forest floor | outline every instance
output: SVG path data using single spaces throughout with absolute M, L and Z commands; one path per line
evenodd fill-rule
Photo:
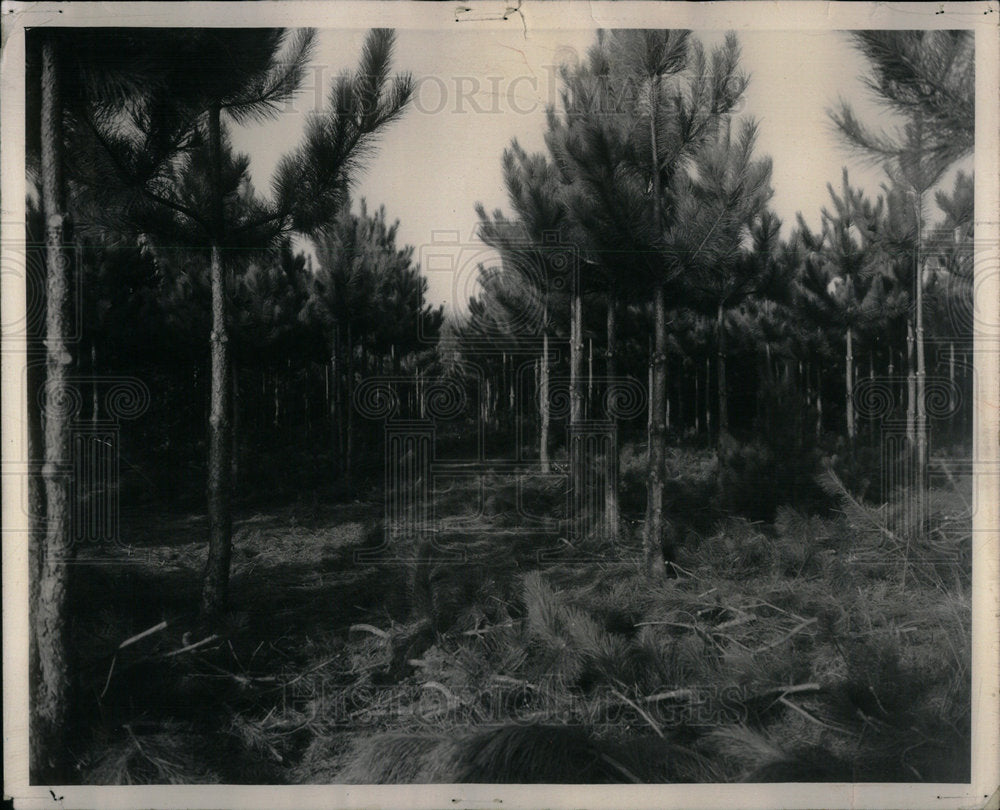
M 382 498 L 334 503 L 316 495 L 262 512 L 243 509 L 236 516 L 229 609 L 222 626 L 202 627 L 196 613 L 205 548 L 203 514 L 124 512 L 119 546 L 82 551 L 74 585 L 71 635 L 81 677 L 72 750 L 82 783 L 577 782 L 778 781 L 968 781 L 970 740 L 970 482 L 964 478 L 934 491 L 924 514 L 856 500 L 832 475 L 824 482 L 832 507 L 810 515 L 782 505 L 768 523 L 715 511 L 713 453 L 677 451 L 678 492 L 702 494 L 675 528 L 680 542 L 671 579 L 651 581 L 639 569 L 634 525 L 623 520 L 617 542 L 589 536 L 573 543 L 558 529 L 538 529 L 540 515 L 557 523 L 565 511 L 565 492 L 540 478 L 498 474 L 442 486 L 434 497 L 441 530 L 431 553 L 404 537 L 382 544 Z M 625 460 L 622 500 L 641 483 L 638 470 Z

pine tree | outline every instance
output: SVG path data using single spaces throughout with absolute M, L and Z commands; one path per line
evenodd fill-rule
M 274 180 L 274 201 L 259 200 L 259 208 L 233 222 L 227 209 L 223 114 L 239 124 L 275 116 L 300 85 L 315 40 L 312 30 L 300 31 L 289 39 L 281 29 L 202 29 L 178 38 L 177 53 L 163 64 L 164 81 L 130 107 L 125 117 L 90 116 L 82 123 L 95 142 L 89 171 L 94 186 L 103 182 L 114 210 L 151 222 L 169 220 L 167 230 L 186 229 L 198 231 L 209 255 L 212 296 L 210 452 L 208 491 L 209 517 L 209 551 L 201 603 L 205 615 L 217 615 L 226 604 L 231 543 L 231 384 L 224 252 L 246 240 L 279 239 L 293 230 L 309 233 L 319 227 L 336 207 L 381 130 L 400 115 L 413 89 L 408 75 L 390 82 L 389 71 L 394 34 L 384 29 L 370 32 L 356 74 L 342 76 L 333 87 L 328 111 L 310 119 L 302 146 L 282 159 Z M 204 156 L 208 192 L 204 197 L 188 198 L 177 185 L 177 163 L 196 161 Z
M 663 491 L 666 432 L 664 419 L 667 388 L 667 288 L 686 271 L 685 256 L 672 242 L 677 231 L 685 226 L 683 209 L 691 183 L 686 171 L 697 152 L 711 141 L 747 86 L 748 79 L 739 69 L 739 46 L 734 34 L 727 35 L 725 43 L 708 60 L 700 43 L 691 39 L 688 31 L 616 31 L 610 48 L 614 72 L 620 71 L 622 85 L 638 91 L 625 99 L 625 113 L 642 124 L 629 130 L 633 133 L 627 153 L 633 170 L 645 181 L 646 215 L 650 234 L 649 275 L 653 290 L 654 336 L 647 492 L 647 512 L 644 541 L 646 571 L 655 576 L 664 574 L 663 549 L 666 532 Z
M 853 36 L 856 45 L 870 62 L 871 73 L 866 79 L 867 86 L 885 107 L 904 116 L 905 125 L 894 132 L 874 130 L 860 122 L 850 105 L 843 101 L 829 115 L 846 142 L 867 158 L 882 165 L 893 180 L 910 191 L 917 232 L 915 240 L 913 286 L 915 317 L 912 325 L 915 354 L 915 437 L 918 493 L 925 492 L 929 449 L 927 429 L 923 285 L 924 261 L 922 256 L 925 198 L 950 165 L 971 152 L 974 144 L 974 42 L 971 31 L 903 31 L 899 32 L 859 32 Z

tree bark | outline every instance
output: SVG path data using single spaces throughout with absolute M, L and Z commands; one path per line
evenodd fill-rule
M 238 489 L 241 464 L 241 456 L 240 439 L 243 420 L 241 412 L 240 382 L 239 367 L 234 359 L 231 364 L 231 372 L 230 376 L 231 384 L 232 432 L 232 462 L 231 485 L 234 491 Z
M 593 373 L 593 338 L 588 338 L 588 371 L 587 394 L 585 413 L 592 413 L 593 407 L 593 386 L 594 382 Z
M 605 399 L 608 406 L 607 417 L 611 423 L 615 442 L 611 457 L 606 460 L 605 491 L 605 520 L 609 530 L 611 540 L 615 542 L 618 538 L 619 517 L 617 473 L 619 466 L 617 439 L 617 417 L 613 402 L 617 371 L 616 364 L 616 320 L 617 298 L 613 290 L 609 296 L 606 321 L 607 348 L 606 353 L 606 374 L 608 390 Z
M 96 340 L 91 338 L 90 366 L 91 380 L 91 425 L 95 431 L 99 418 L 98 378 Z
M 339 472 L 340 462 L 340 434 L 339 415 L 337 405 L 340 393 L 339 379 L 338 348 L 338 338 L 335 327 L 331 345 L 330 363 L 328 371 L 330 379 L 330 387 L 328 391 L 328 404 L 330 424 L 331 460 L 335 475 Z
M 573 427 L 583 419 L 583 383 L 582 379 L 583 363 L 582 312 L 582 296 L 578 287 L 574 291 L 571 316 L 570 377 L 571 396 L 570 401 L 570 423 Z
M 917 396 L 915 346 L 915 337 L 912 319 L 907 317 L 907 393 L 906 432 L 911 450 L 916 450 L 916 402 Z
M 698 394 L 698 367 L 696 364 L 694 367 L 694 435 L 697 436 L 701 431 L 701 400 Z
M 712 440 L 711 400 L 710 393 L 711 372 L 710 363 L 710 357 L 706 355 L 705 372 L 705 386 L 704 399 L 705 421 L 706 434 L 707 440 L 710 444 Z
M 917 454 L 917 488 L 922 499 L 925 490 L 929 458 L 929 443 L 926 404 L 926 371 L 924 335 L 923 288 L 922 234 L 923 226 L 923 192 L 917 197 L 917 254 L 915 258 L 916 308 L 915 338 L 916 344 L 916 416 Z
M 816 409 L 817 413 L 816 420 L 816 439 L 818 443 L 822 438 L 823 420 L 822 385 L 822 374 L 818 373 L 817 377 L 816 398 Z
M 226 319 L 226 292 L 223 261 L 219 242 L 223 224 L 220 175 L 221 171 L 221 127 L 219 105 L 212 105 L 208 114 L 210 152 L 212 165 L 211 191 L 213 198 L 213 226 L 215 233 L 211 247 L 211 296 L 212 302 L 210 429 L 208 485 L 209 547 L 202 592 L 201 609 L 204 616 L 215 617 L 225 610 L 228 594 L 232 537 L 231 492 L 232 443 L 230 365 L 230 350 Z
M 30 556 L 36 581 L 30 591 L 34 597 L 31 618 L 33 641 L 30 658 L 36 669 L 31 675 L 30 771 L 32 782 L 56 784 L 67 780 L 66 733 L 72 689 L 72 671 L 67 634 L 67 593 L 70 565 L 74 551 L 71 540 L 69 493 L 63 470 L 69 462 L 70 422 L 75 391 L 69 391 L 68 368 L 72 361 L 67 338 L 71 309 L 71 254 L 67 247 L 68 218 L 63 177 L 62 105 L 58 44 L 48 37 L 42 44 L 42 100 L 41 115 L 42 201 L 46 224 L 46 389 L 44 420 L 44 463 L 42 469 L 46 510 L 44 532 L 38 533 Z
M 845 406 L 847 435 L 849 443 L 854 444 L 856 434 L 853 395 L 854 375 L 853 352 L 853 329 L 849 327 L 846 334 L 845 347 Z
M 539 449 L 541 473 L 546 474 L 550 472 L 549 445 L 550 412 L 549 403 L 549 337 L 546 325 L 546 331 L 543 332 L 543 345 L 539 373 L 540 380 L 539 389 L 540 426 L 539 435 Z
M 653 373 L 651 419 L 648 427 L 649 441 L 649 453 L 647 491 L 647 507 L 644 540 L 644 565 L 647 575 L 660 578 L 666 574 L 663 545 L 666 533 L 663 485 L 666 435 L 664 422 L 666 385 L 666 352 L 667 344 L 665 294 L 664 285 L 660 283 L 655 288 L 654 299 L 655 349 L 652 366 Z
M 719 413 L 718 434 L 720 439 L 728 433 L 728 403 L 726 377 L 726 352 L 725 313 L 724 306 L 721 301 L 718 306 L 716 327 L 717 337 L 717 376 Z
M 346 431 L 344 446 L 344 461 L 343 465 L 345 481 L 349 482 L 352 470 L 353 436 L 353 418 L 354 408 L 353 403 L 354 381 L 354 352 L 352 327 L 349 321 L 347 327 L 347 336 L 346 385 L 345 389 Z
M 673 385 L 670 370 L 670 357 L 668 352 L 666 360 L 666 370 L 667 382 L 665 394 L 665 430 L 669 432 L 671 428 L 671 398 Z

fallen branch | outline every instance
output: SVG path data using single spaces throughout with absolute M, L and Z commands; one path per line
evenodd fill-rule
M 841 734 L 848 733 L 843 730 L 818 719 L 804 709 L 789 701 L 786 697 L 783 696 L 778 698 L 778 702 L 798 713 L 809 721 L 820 726 Z
M 695 690 L 688 688 L 683 688 L 661 693 L 659 693 L 643 698 L 644 702 L 654 702 L 663 700 L 683 698 L 697 698 L 698 696 Z
M 298 675 L 290 681 L 286 682 L 283 686 L 286 688 L 294 684 L 303 678 L 327 666 L 335 661 L 339 656 L 335 655 L 328 658 L 306 671 Z
M 165 620 L 152 627 L 121 642 L 118 648 L 120 650 L 146 637 L 165 629 L 169 625 Z
M 779 607 L 765 600 L 758 599 L 755 607 L 764 606 L 769 607 L 779 612 L 801 621 L 805 621 L 805 618 L 795 613 Z
M 599 756 L 602 760 L 612 767 L 632 782 L 638 784 L 642 784 L 642 780 L 636 776 L 622 764 L 604 752 L 600 752 Z
M 787 695 L 808 692 L 817 692 L 822 690 L 822 685 L 816 682 L 811 682 L 803 684 L 777 687 L 763 691 L 754 697 L 761 697 L 773 694 Z
M 744 614 L 733 619 L 728 620 L 717 625 L 713 629 L 716 631 L 746 623 L 747 622 L 758 618 L 760 618 L 752 614 Z
M 181 648 L 165 654 L 164 657 L 172 657 L 201 647 L 218 639 L 217 634 L 212 634 L 204 639 Z
M 349 627 L 349 632 L 359 631 L 360 632 L 366 632 L 377 636 L 383 639 L 389 639 L 389 633 L 381 629 L 368 624 L 356 624 Z
M 98 699 L 99 701 L 103 699 L 110 685 L 113 672 L 115 667 L 116 659 L 116 655 L 113 655 L 104 687 L 100 694 Z
M 613 694 L 636 710 L 647 722 L 658 736 L 662 739 L 664 735 L 658 724 L 655 721 L 644 709 L 616 689 L 611 689 Z
M 502 683 L 520 686 L 537 691 L 538 687 L 527 680 L 519 679 L 504 675 L 499 674 L 493 676 L 493 680 L 498 683 Z
M 805 628 L 817 622 L 818 618 L 814 617 L 803 621 L 783 636 L 778 639 L 755 650 L 754 654 L 764 652 L 780 645 Z

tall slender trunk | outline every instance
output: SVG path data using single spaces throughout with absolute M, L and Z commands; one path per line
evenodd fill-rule
M 585 413 L 590 414 L 593 410 L 593 389 L 594 385 L 593 366 L 593 338 L 588 338 L 588 370 L 587 393 L 586 406 Z
M 912 319 L 907 317 L 907 352 L 906 356 L 907 366 L 907 398 L 906 421 L 906 433 L 912 451 L 916 449 L 916 409 L 917 389 L 915 368 L 916 364 L 915 353 L 915 337 Z
M 570 361 L 570 424 L 568 448 L 570 476 L 570 487 L 573 494 L 574 511 L 573 524 L 576 532 L 582 534 L 593 516 L 579 513 L 587 499 L 582 490 L 586 478 L 585 474 L 586 466 L 592 461 L 586 457 L 587 443 L 575 430 L 583 420 L 583 372 L 582 295 L 578 276 L 574 282 L 571 310 Z
M 705 382 L 704 403 L 706 438 L 710 444 L 712 440 L 712 429 L 711 406 L 710 388 L 711 378 L 710 357 L 707 355 L 705 365 Z
M 280 421 L 281 406 L 280 377 L 280 367 L 276 366 L 273 371 L 272 376 L 272 425 L 278 428 Z
M 849 327 L 846 334 L 845 347 L 845 402 L 846 424 L 848 441 L 853 444 L 856 432 L 855 427 L 855 418 L 853 398 L 854 373 L 853 354 L 853 329 Z
M 90 364 L 91 382 L 91 425 L 95 431 L 99 418 L 98 378 L 96 341 L 93 337 L 91 340 Z
M 613 402 L 617 371 L 616 364 L 617 337 L 616 330 L 616 311 L 618 303 L 616 294 L 613 289 L 609 295 L 606 322 L 606 336 L 607 340 L 605 372 L 609 389 L 606 393 L 605 400 L 608 406 L 607 416 L 612 426 L 612 432 L 615 437 L 614 447 L 610 456 L 606 461 L 605 490 L 605 519 L 612 541 L 618 540 L 619 517 L 617 473 L 619 466 L 617 440 L 617 414 Z
M 949 395 L 950 399 L 949 406 L 949 413 L 955 413 L 956 405 L 960 404 L 961 400 L 955 401 L 955 352 L 954 341 L 949 341 Z M 954 433 L 954 429 L 955 421 L 951 421 L 952 433 Z
M 331 341 L 329 370 L 330 386 L 328 393 L 328 409 L 330 424 L 331 458 L 334 469 L 334 475 L 339 474 L 341 446 L 341 436 L 340 413 L 338 407 L 338 401 L 340 394 L 339 375 L 340 371 L 338 359 L 339 343 L 339 325 L 335 325 Z
M 665 281 L 658 278 L 653 295 L 655 346 L 653 360 L 651 420 L 648 428 L 649 452 L 647 495 L 647 508 L 644 539 L 644 564 L 647 575 L 657 577 L 666 575 L 663 546 L 666 535 L 663 486 L 666 436 L 663 420 L 666 389 L 666 371 L 667 327 L 665 293 Z M 660 173 L 657 124 L 660 78 L 657 74 L 651 79 L 650 96 L 651 105 L 649 117 L 651 157 L 652 201 L 651 213 L 654 237 L 658 242 L 662 227 Z
M 583 419 L 583 383 L 582 379 L 583 363 L 582 306 L 582 296 L 578 284 L 573 294 L 571 318 L 570 371 L 570 424 L 575 426 Z
M 665 411 L 664 415 L 665 425 L 665 430 L 669 432 L 671 428 L 671 406 L 672 382 L 672 378 L 670 372 L 670 357 L 668 351 L 666 359 L 667 383 L 665 393 Z
M 688 391 L 688 382 L 686 373 L 688 366 L 688 359 L 682 356 L 680 366 L 678 370 L 677 397 L 677 419 L 678 431 L 682 434 L 686 432 L 686 411 L 685 407 L 686 395 Z
M 353 437 L 353 421 L 354 407 L 353 403 L 354 381 L 354 351 L 352 327 L 349 321 L 347 325 L 346 364 L 346 374 L 345 403 L 346 415 L 345 424 L 346 430 L 344 446 L 344 456 L 343 467 L 345 480 L 349 482 L 352 469 Z
M 822 390 L 822 374 L 819 370 L 817 374 L 816 399 L 816 409 L 817 413 L 816 420 L 816 437 L 818 443 L 821 440 L 823 427 L 823 413 Z
M 892 402 L 896 402 L 899 395 L 898 385 L 895 376 L 895 367 L 894 363 L 895 355 L 895 350 L 891 341 L 888 348 L 887 375 L 889 379 L 888 384 L 890 387 L 892 398 Z
M 694 365 L 694 424 L 695 436 L 700 435 L 700 415 L 699 376 L 699 370 L 697 365 Z
M 718 430 L 718 435 L 720 439 L 728 433 L 728 403 L 726 377 L 726 351 L 725 312 L 724 306 L 721 301 L 718 306 L 716 327 L 717 337 L 717 378 L 719 411 Z
M 653 395 L 654 377 L 653 365 L 654 347 L 653 338 L 651 334 L 648 340 L 648 355 L 649 359 L 647 369 L 647 426 L 652 425 L 654 420 L 653 415 L 654 399 Z M 649 443 L 647 443 L 647 463 L 651 452 Z
M 917 476 L 916 485 L 922 499 L 926 486 L 927 472 L 929 460 L 929 443 L 926 404 L 926 370 L 924 336 L 922 236 L 923 226 L 923 191 L 917 196 L 917 254 L 915 258 L 916 310 L 915 336 L 916 346 L 916 423 L 915 427 L 917 439 Z
M 550 472 L 549 445 L 550 414 L 549 399 L 549 337 L 546 325 L 543 335 L 542 355 L 539 368 L 539 405 L 540 413 L 539 450 L 541 473 L 546 474 Z
M 522 373 L 520 368 L 515 368 L 515 356 L 511 355 L 509 362 L 510 364 L 508 382 L 508 404 L 512 417 L 515 412 L 517 402 L 516 395 L 516 381 L 518 374 Z
M 664 494 L 663 487 L 666 433 L 664 424 L 666 385 L 666 310 L 664 285 L 660 283 L 655 287 L 654 298 L 655 347 L 652 365 L 651 419 L 648 426 L 649 442 L 649 456 L 647 490 L 647 507 L 644 540 L 644 562 L 646 574 L 657 577 L 666 575 L 663 544 L 666 536 L 666 520 L 664 512 Z
M 211 165 L 212 222 L 214 231 L 211 247 L 211 304 L 212 308 L 210 428 L 208 485 L 209 547 L 202 592 L 201 608 L 204 616 L 215 616 L 224 610 L 227 602 L 232 538 L 231 493 L 231 462 L 232 444 L 230 388 L 230 350 L 227 331 L 224 266 L 219 243 L 222 228 L 221 169 L 221 135 L 220 108 L 216 103 L 208 110 Z
M 231 363 L 231 391 L 232 433 L 231 485 L 234 490 L 238 490 L 239 474 L 241 463 L 240 441 L 242 422 L 240 410 L 241 409 L 239 369 L 235 359 Z
M 44 415 L 44 463 L 42 469 L 46 510 L 44 533 L 31 538 L 34 546 L 29 554 L 35 581 L 29 591 L 34 597 L 32 608 L 31 680 L 30 768 L 32 781 L 57 784 L 66 780 L 67 754 L 65 740 L 72 687 L 72 670 L 67 635 L 67 587 L 74 549 L 71 541 L 69 492 L 62 468 L 69 462 L 71 411 L 66 405 L 72 402 L 74 392 L 69 390 L 68 367 L 73 362 L 67 337 L 71 311 L 71 255 L 67 243 L 68 218 L 63 177 L 63 142 L 61 88 L 58 44 L 47 36 L 42 45 L 41 113 L 42 201 L 46 224 L 46 407 Z

